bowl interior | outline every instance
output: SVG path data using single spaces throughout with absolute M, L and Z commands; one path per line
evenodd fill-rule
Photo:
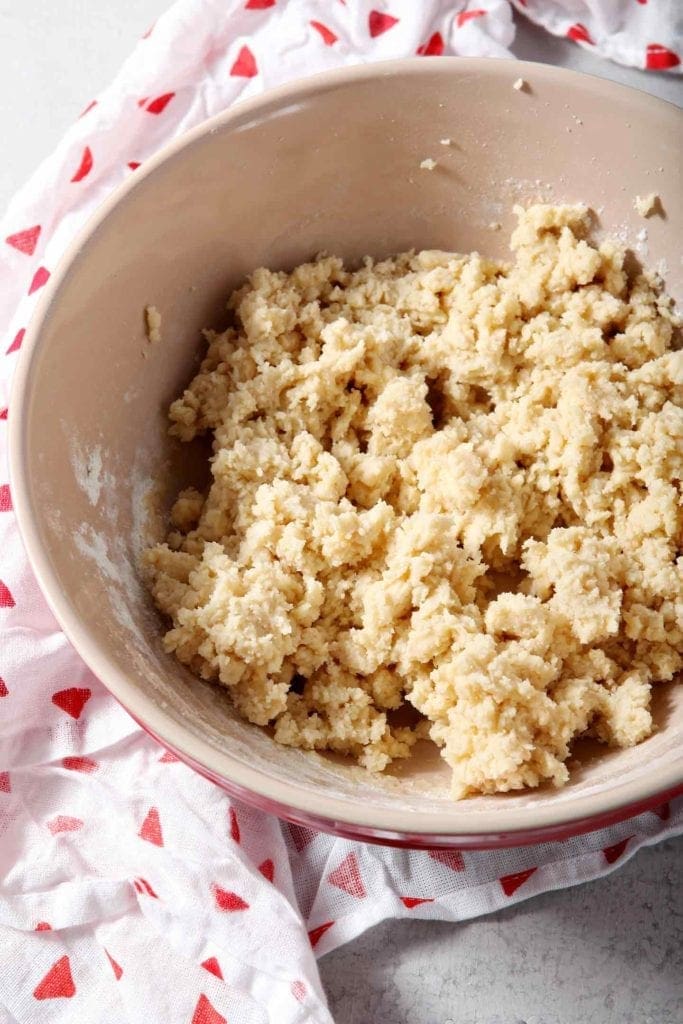
M 178 445 L 167 438 L 166 408 L 192 376 L 203 348 L 200 328 L 222 325 L 227 294 L 255 267 L 289 268 L 325 249 L 351 260 L 423 247 L 505 254 L 515 201 L 585 201 L 599 213 L 599 230 L 629 242 L 647 264 L 664 267 L 671 294 L 683 296 L 679 240 L 683 232 L 683 135 L 679 110 L 606 82 L 536 65 L 441 59 L 355 69 L 280 90 L 269 98 L 244 104 L 139 171 L 101 216 L 55 278 L 29 333 L 19 377 L 21 397 L 13 459 L 22 525 L 33 563 L 56 611 L 86 660 L 129 709 L 161 737 L 212 771 L 298 808 L 374 827 L 429 833 L 501 832 L 589 815 L 631 797 L 643 797 L 683 777 L 683 687 L 661 687 L 655 699 L 659 730 L 639 748 L 620 752 L 580 748 L 580 765 L 567 788 L 451 803 L 447 794 L 448 773 L 429 743 L 387 778 L 372 778 L 347 764 L 276 746 L 266 733 L 237 719 L 223 690 L 195 680 L 160 647 L 162 624 L 139 580 L 136 562 L 141 548 L 160 531 L 170 496 L 206 472 L 203 447 Z M 666 215 L 643 220 L 633 209 L 634 196 L 658 192 Z M 149 303 L 162 311 L 162 341 L 152 345 L 145 339 L 143 309 Z M 427 156 L 439 161 L 431 173 L 418 167 Z M 529 91 L 517 92 L 512 83 L 522 73 Z

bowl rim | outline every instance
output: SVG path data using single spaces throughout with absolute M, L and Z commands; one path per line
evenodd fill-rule
M 626 818 L 630 808 L 643 809 L 683 789 L 683 759 L 660 765 L 655 779 L 652 772 L 631 780 L 618 781 L 600 794 L 580 794 L 557 803 L 485 810 L 463 815 L 458 802 L 437 811 L 409 811 L 386 807 L 380 808 L 285 781 L 216 749 L 181 723 L 140 690 L 106 654 L 84 625 L 69 597 L 63 591 L 40 536 L 30 488 L 31 456 L 24 441 L 29 414 L 31 371 L 41 348 L 43 326 L 78 255 L 121 201 L 158 168 L 205 136 L 239 127 L 274 110 L 348 84 L 397 76 L 441 75 L 445 77 L 487 76 L 502 80 L 523 76 L 596 90 L 603 96 L 624 97 L 649 109 L 683 119 L 683 110 L 670 102 L 606 79 L 550 65 L 507 59 L 442 57 L 401 59 L 337 68 L 291 82 L 237 103 L 191 129 L 161 148 L 103 200 L 63 253 L 37 303 L 27 326 L 10 393 L 9 434 L 9 466 L 14 508 L 29 562 L 54 616 L 82 659 L 132 717 L 153 737 L 177 753 L 180 758 L 245 801 L 297 820 L 377 841 L 392 842 L 411 837 L 423 845 L 459 839 L 470 846 L 477 844 L 516 845 L 527 835 L 556 837 L 598 827 L 601 820 Z

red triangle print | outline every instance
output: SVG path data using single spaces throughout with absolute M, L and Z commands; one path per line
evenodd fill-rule
M 274 873 L 274 865 L 272 859 L 269 858 L 263 861 L 258 867 L 259 872 L 270 882 L 273 883 Z
M 576 23 L 567 30 L 566 35 L 568 38 L 576 42 L 583 42 L 592 45 L 594 45 L 593 41 L 586 27 L 580 23 Z
M 386 32 L 398 23 L 399 19 L 390 15 L 372 9 L 369 14 L 368 21 L 369 33 L 372 39 Z
M 169 92 L 158 97 L 150 101 L 145 108 L 147 112 L 157 115 L 161 113 L 175 96 L 175 92 Z
M 667 802 L 654 810 L 654 813 L 663 821 L 669 820 L 671 815 L 671 811 L 670 804 Z
M 465 866 L 462 854 L 459 850 L 439 849 L 429 850 L 429 857 L 435 861 L 451 869 L 451 870 L 460 872 L 465 870 Z
M 417 51 L 417 55 L 430 56 L 438 56 L 443 55 L 445 47 L 444 41 L 440 32 L 434 32 L 428 41 L 420 46 Z
M 667 70 L 680 64 L 680 57 L 675 52 L 660 44 L 652 43 L 647 46 L 645 66 L 649 70 Z
M 34 253 L 41 230 L 40 224 L 11 235 L 5 239 L 6 243 L 21 252 L 29 256 Z
M 258 72 L 256 61 L 250 49 L 246 46 L 242 46 L 230 71 L 231 76 L 250 78 L 255 77 Z
M 74 687 L 54 693 L 52 697 L 52 703 L 68 714 L 77 721 L 79 719 L 85 705 L 92 695 L 90 688 L 77 688 Z
M 97 762 L 90 758 L 83 756 L 67 756 L 62 759 L 62 766 L 69 770 L 79 771 L 84 773 L 89 774 L 97 770 L 99 766 Z
M 307 932 L 312 947 L 316 946 L 324 934 L 334 925 L 335 921 L 328 921 Z
M 21 328 L 17 333 L 10 346 L 7 350 L 8 355 L 14 352 L 19 350 L 23 341 L 25 334 L 25 329 Z
M 79 818 L 60 815 L 48 822 L 48 828 L 53 835 L 63 832 L 71 832 L 80 830 L 85 823 Z
M 7 407 L 0 409 L 0 420 L 5 420 L 5 422 L 8 418 L 8 411 Z
M 122 977 L 123 971 L 119 964 L 115 961 L 105 948 L 105 952 L 110 963 L 116 979 L 117 981 Z
M 516 891 L 520 887 L 535 873 L 538 867 L 534 867 L 499 878 L 502 889 L 506 896 L 512 896 Z
M 72 998 L 76 991 L 71 972 L 69 958 L 68 956 L 63 956 L 55 963 L 33 991 L 34 999 L 41 1000 L 59 998 Z
M 8 772 L 4 771 L 0 773 L 0 792 L 9 793 L 11 792 L 11 787 L 10 776 Z
M 0 698 L 3 697 L 8 696 L 9 692 L 5 683 L 3 679 L 0 676 Z
M 338 40 L 338 36 L 327 27 L 327 26 L 320 22 L 315 20 L 311 20 L 310 24 L 319 34 L 326 45 L 331 46 Z
M 44 921 L 40 921 L 35 925 L 34 931 L 38 932 L 45 931 L 50 931 L 53 929 L 49 923 Z
M 148 97 L 147 96 L 138 100 L 137 103 L 138 107 L 143 108 L 147 102 L 148 101 Z
M 327 876 L 327 881 L 338 888 L 357 898 L 364 898 L 367 894 L 361 877 L 356 854 L 352 852 L 344 859 L 338 867 Z
M 36 271 L 31 282 L 28 293 L 30 295 L 34 293 L 46 284 L 49 279 L 50 275 L 49 271 L 45 267 L 41 266 Z
M 127 167 L 132 171 L 136 170 L 140 165 L 140 162 L 135 161 L 131 161 L 127 163 Z
M 143 878 L 134 879 L 134 886 L 137 892 L 141 894 L 145 894 L 153 898 L 158 899 L 158 896 L 150 884 Z
M 475 9 L 473 10 L 467 10 L 459 13 L 456 18 L 456 26 L 459 28 L 471 20 L 479 18 L 489 13 L 483 9 Z
M 236 843 L 240 844 L 240 830 L 235 810 L 231 807 L 229 810 L 230 830 L 231 837 Z
M 205 995 L 201 993 L 192 1017 L 191 1024 L 227 1024 L 227 1019 L 216 1010 Z
M 289 823 L 288 828 L 291 838 L 298 853 L 301 853 L 316 837 L 317 833 L 312 830 L 300 825 Z
M 622 857 L 626 849 L 628 843 L 634 836 L 630 836 L 617 843 L 607 847 L 602 850 L 605 859 L 608 864 L 612 864 Z
M 159 763 L 175 763 L 181 761 L 175 754 L 170 751 L 166 751 L 159 759 Z
M 275 5 L 276 0 L 246 0 L 245 9 L 252 10 L 261 10 L 269 8 Z
M 97 100 L 92 100 L 83 110 L 79 116 L 79 119 L 84 116 L 97 105 Z
M 216 958 L 211 956 L 201 963 L 201 966 L 221 980 L 224 980 L 220 966 Z
M 163 838 L 158 809 L 156 807 L 152 807 L 146 816 L 138 834 L 144 840 L 160 847 L 164 846 Z
M 0 580 L 0 608 L 11 608 L 15 606 L 15 603 L 11 593 L 5 584 Z
M 434 898 L 420 898 L 401 896 L 400 899 L 401 901 L 407 909 L 411 909 L 421 904 L 432 902 L 434 902 Z
M 91 171 L 93 164 L 93 157 L 90 149 L 87 145 L 84 149 L 79 166 L 71 179 L 71 183 L 77 183 L 84 179 Z
M 244 910 L 249 908 L 249 904 L 234 892 L 225 890 L 214 884 L 213 891 L 216 903 L 220 910 L 232 912 Z
M 291 991 L 294 996 L 299 1002 L 303 1002 L 307 991 L 305 983 L 301 980 L 294 980 L 291 985 Z
M 8 484 L 0 485 L 0 512 L 7 512 L 12 510 L 12 504 L 9 486 Z

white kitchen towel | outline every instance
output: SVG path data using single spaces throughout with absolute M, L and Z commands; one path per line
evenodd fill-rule
M 506 55 L 515 32 L 507 0 L 484 0 L 476 5 L 435 0 L 181 0 L 145 35 L 113 84 L 91 104 L 11 205 L 0 229 L 0 789 L 0 1023 L 83 1022 L 90 1024 L 256 1024 L 330 1021 L 315 959 L 385 918 L 407 916 L 462 921 L 535 894 L 597 877 L 617 867 L 640 847 L 683 832 L 683 799 L 617 826 L 565 842 L 497 852 L 409 851 L 378 848 L 290 826 L 238 803 L 157 746 L 123 711 L 72 650 L 48 609 L 27 564 L 13 513 L 6 464 L 9 383 L 34 302 L 67 244 L 106 195 L 164 143 L 240 98 L 290 79 L 334 66 L 418 54 Z M 563 18 L 580 18 L 595 46 L 608 53 L 606 10 L 620 8 L 623 38 L 636 1 L 550 4 L 527 0 L 530 14 L 567 35 Z M 631 34 L 629 46 L 611 56 L 642 55 L 650 37 Z M 653 38 L 671 45 L 674 5 L 659 0 L 658 9 L 673 12 L 670 24 Z

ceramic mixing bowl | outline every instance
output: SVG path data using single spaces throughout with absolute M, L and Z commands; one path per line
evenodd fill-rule
M 290 268 L 324 249 L 350 259 L 422 247 L 504 254 L 515 202 L 539 199 L 588 202 L 598 213 L 601 229 L 639 247 L 648 264 L 666 266 L 669 291 L 683 297 L 680 239 L 683 235 L 683 113 L 673 106 L 613 83 L 546 66 L 480 59 L 437 58 L 363 66 L 326 73 L 250 100 L 198 127 L 151 159 L 105 202 L 54 272 L 27 331 L 10 406 L 11 473 L 15 505 L 29 557 L 52 609 L 82 657 L 133 717 L 158 740 L 230 793 L 291 820 L 350 836 L 407 845 L 495 846 L 555 838 L 608 823 L 663 800 L 683 788 L 683 686 L 659 686 L 655 699 L 656 732 L 635 749 L 615 751 L 578 744 L 578 765 L 566 787 L 452 802 L 448 795 L 448 771 L 429 743 L 388 777 L 373 777 L 341 761 L 278 746 L 265 731 L 238 719 L 223 689 L 199 681 L 162 649 L 162 622 L 140 580 L 136 562 L 141 548 L 160 526 L 155 508 L 167 508 L 171 495 L 206 472 L 205 449 L 178 445 L 167 436 L 167 407 L 193 375 L 203 347 L 199 328 L 222 325 L 229 291 L 255 267 Z M 632 206 L 635 195 L 659 193 L 666 213 L 642 220 Z M 152 345 L 145 338 L 143 310 L 150 303 L 163 313 L 162 341 Z M 431 173 L 419 167 L 430 156 L 439 162 Z M 512 87 L 520 75 L 529 85 L 522 91 Z M 443 136 L 453 139 L 447 153 L 438 143 Z

